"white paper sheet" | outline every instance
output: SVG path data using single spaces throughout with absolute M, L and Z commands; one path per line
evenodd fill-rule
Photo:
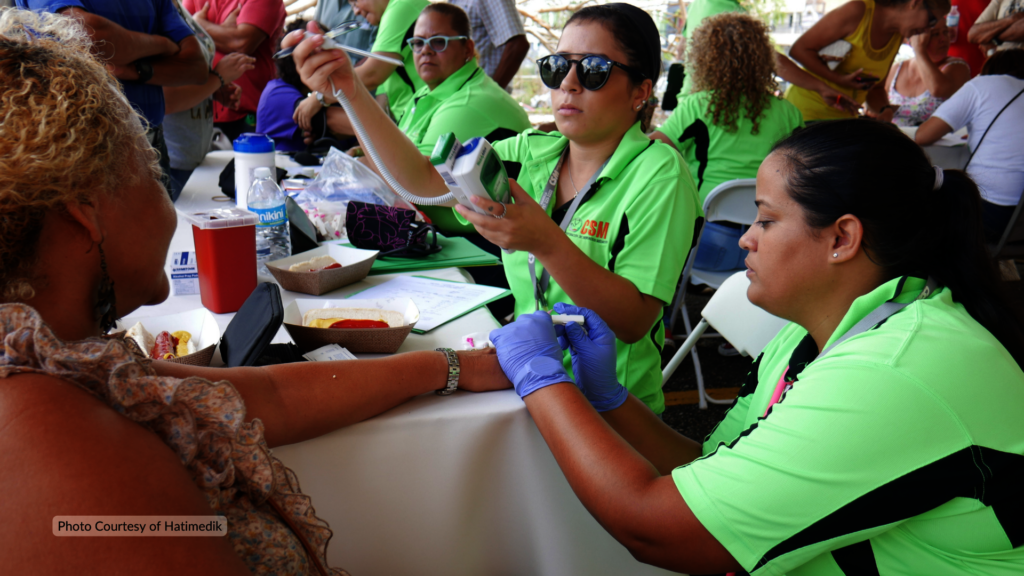
M 449 321 L 459 317 L 510 291 L 505 289 L 473 284 L 458 283 L 416 276 L 403 276 L 358 293 L 352 296 L 361 299 L 385 299 L 399 297 L 410 298 L 420 310 L 420 321 L 416 324 L 415 331 L 429 331 Z

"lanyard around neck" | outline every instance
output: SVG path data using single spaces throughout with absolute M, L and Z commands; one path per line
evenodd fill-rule
M 533 286 L 537 310 L 543 309 L 549 310 L 545 295 L 550 282 L 550 275 L 547 269 L 544 269 L 539 279 L 536 270 L 536 259 L 533 253 L 528 253 L 528 265 Z M 610 159 L 610 156 L 592 175 L 585 185 L 582 191 L 578 192 L 572 201 L 565 215 L 561 220 L 560 227 L 564 233 L 572 220 L 574 215 L 582 201 L 598 178 Z M 561 169 L 569 154 L 569 146 L 567 145 L 546 184 L 543 190 L 540 202 L 541 209 L 546 212 L 552 201 L 558 182 Z

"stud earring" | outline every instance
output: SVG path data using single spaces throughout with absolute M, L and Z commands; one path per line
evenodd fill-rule
M 833 258 L 837 258 L 838 257 L 838 253 L 833 253 Z

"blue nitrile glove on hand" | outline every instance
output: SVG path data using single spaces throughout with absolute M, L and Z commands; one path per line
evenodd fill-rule
M 574 321 L 564 325 L 564 339 L 571 349 L 572 368 L 577 384 L 598 413 L 619 408 L 628 398 L 628 390 L 618 382 L 616 371 L 616 359 L 617 355 L 615 335 L 599 316 L 592 310 L 562 303 L 556 303 L 553 310 L 560 314 L 582 315 L 585 319 L 586 330 Z
M 490 333 L 490 339 L 496 348 L 499 364 L 513 385 L 518 395 L 524 397 L 546 386 L 566 382 L 573 382 L 563 366 L 563 352 L 556 339 L 554 327 L 550 315 L 542 310 L 533 313 L 520 315 L 516 321 Z

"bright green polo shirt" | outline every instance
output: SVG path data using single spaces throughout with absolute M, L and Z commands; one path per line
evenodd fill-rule
M 652 142 L 641 130 L 638 122 L 627 131 L 593 187 L 587 191 L 566 233 L 577 247 L 595 262 L 632 282 L 639 291 L 667 303 L 672 300 L 691 241 L 698 210 L 695 187 L 689 172 L 678 154 L 660 142 Z M 531 130 L 497 143 L 494 148 L 510 169 L 509 176 L 515 178 L 526 192 L 539 202 L 545 185 L 569 140 L 560 134 Z M 665 333 L 660 313 L 646 337 L 633 344 L 617 341 L 617 374 L 620 381 L 657 414 L 664 411 L 664 398 L 661 388 L 661 350 Z M 514 296 L 516 316 L 535 311 L 536 304 L 525 250 L 503 255 L 504 268 Z M 546 295 L 549 305 L 559 302 L 573 303 L 552 276 Z M 566 368 L 572 370 L 568 352 L 565 357 Z M 547 213 L 552 214 L 555 208 L 553 199 Z M 543 269 L 538 260 L 538 279 Z
M 949 576 L 966 574 L 1017 575 L 1024 573 L 1024 374 L 1003 346 L 942 288 L 925 299 L 914 301 L 925 284 L 921 278 L 893 279 L 855 301 L 828 342 L 827 347 L 884 301 L 914 302 L 874 328 L 848 339 L 817 361 L 818 348 L 804 329 L 792 324 L 781 330 L 754 364 L 736 404 L 704 444 L 704 457 L 672 472 L 681 496 L 706 529 L 753 575 L 825 576 L 861 574 Z M 793 388 L 762 418 L 776 385 L 788 365 Z
M 376 38 L 371 51 L 396 53 L 400 54 L 405 66 L 396 69 L 377 90 L 377 94 L 385 93 L 388 95 L 389 107 L 396 120 L 400 121 L 411 104 L 413 93 L 425 85 L 416 70 L 411 48 L 407 45 L 406 40 L 414 35 L 415 23 L 422 10 L 429 4 L 429 0 L 390 0 L 382 15 Z
M 747 13 L 737 0 L 694 0 L 686 11 L 686 22 L 684 28 L 683 35 L 688 41 L 695 29 L 707 18 L 721 13 L 736 12 Z M 692 89 L 691 75 L 687 73 L 684 78 L 683 86 L 678 95 L 680 100 L 685 95 L 690 93 Z
M 758 168 L 776 142 L 789 136 L 793 130 L 804 125 L 801 113 L 797 108 L 785 100 L 771 96 L 769 107 L 762 111 L 759 121 L 759 130 L 757 134 L 752 133 L 753 123 L 746 115 L 745 107 L 740 110 L 735 131 L 728 131 L 712 122 L 708 112 L 709 92 L 699 92 L 680 98 L 678 106 L 666 122 L 656 129 L 671 138 L 682 155 L 697 182 L 701 205 L 706 197 L 715 187 L 729 180 L 756 177 Z
M 427 86 L 420 88 L 414 96 L 412 106 L 398 126 L 423 153 L 429 156 L 441 135 L 451 132 L 463 143 L 474 137 L 485 137 L 491 142 L 509 137 L 530 128 L 528 116 L 520 105 L 479 67 L 474 58 L 432 90 Z M 419 206 L 442 232 L 461 234 L 476 232 L 473 226 L 456 219 L 452 207 Z

